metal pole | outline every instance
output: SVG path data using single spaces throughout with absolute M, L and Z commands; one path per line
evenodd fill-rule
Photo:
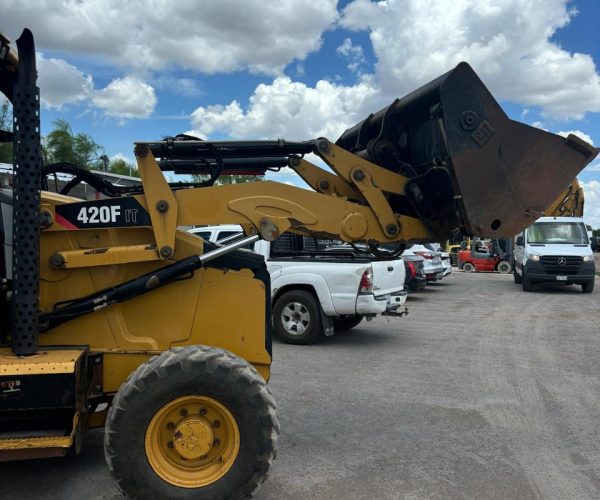
M 202 255 L 198 256 L 201 263 L 203 265 L 210 261 L 229 253 L 246 245 L 257 241 L 260 239 L 260 235 L 257 234 L 244 238 L 229 245 L 206 253 Z

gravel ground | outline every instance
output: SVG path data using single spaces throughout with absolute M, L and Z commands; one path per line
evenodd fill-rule
M 508 275 L 456 273 L 408 298 L 409 316 L 399 319 L 378 319 L 305 348 L 275 343 L 272 388 L 278 401 L 282 430 L 278 456 L 267 482 L 258 493 L 259 499 L 534 498 L 600 498 L 600 344 L 598 340 L 600 317 L 600 282 L 594 294 L 582 294 L 578 286 L 538 286 L 533 293 L 523 292 Z M 102 453 L 102 432 L 92 432 L 80 457 L 0 465 L 0 499 L 24 498 L 120 498 L 105 468 Z

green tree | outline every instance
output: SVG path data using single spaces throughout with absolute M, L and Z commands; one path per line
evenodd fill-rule
M 58 162 L 62 161 L 72 163 L 80 167 L 88 169 L 98 168 L 99 164 L 98 158 L 104 150 L 101 146 L 94 141 L 92 137 L 87 134 L 82 133 L 74 134 L 69 123 L 64 120 L 58 120 L 54 122 L 54 129 L 44 138 L 44 159 L 46 164 Z
M 256 175 L 223 175 L 216 180 L 215 185 L 224 185 L 244 183 L 251 182 L 255 182 L 264 180 L 264 176 Z M 192 175 L 194 182 L 203 182 L 209 179 L 209 176 L 201 175 Z
M 121 158 L 116 158 L 118 159 L 113 159 L 110 163 L 108 170 L 113 173 L 127 176 L 140 177 L 138 168 L 134 165 L 129 163 Z
M 5 97 L 0 104 L 0 130 L 11 132 L 12 130 L 12 109 L 8 100 Z M 0 163 L 7 163 L 12 164 L 13 160 L 12 155 L 12 143 L 0 143 Z

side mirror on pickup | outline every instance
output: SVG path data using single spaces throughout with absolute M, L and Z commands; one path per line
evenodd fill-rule
M 524 237 L 522 235 L 518 235 L 516 239 L 516 245 L 519 246 L 523 246 L 524 244 Z

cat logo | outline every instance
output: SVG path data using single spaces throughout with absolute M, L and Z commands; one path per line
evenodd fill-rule
M 10 380 L 6 381 L 0 381 L 0 393 L 4 395 L 8 395 L 14 393 L 20 392 L 20 387 L 21 383 L 20 380 Z

